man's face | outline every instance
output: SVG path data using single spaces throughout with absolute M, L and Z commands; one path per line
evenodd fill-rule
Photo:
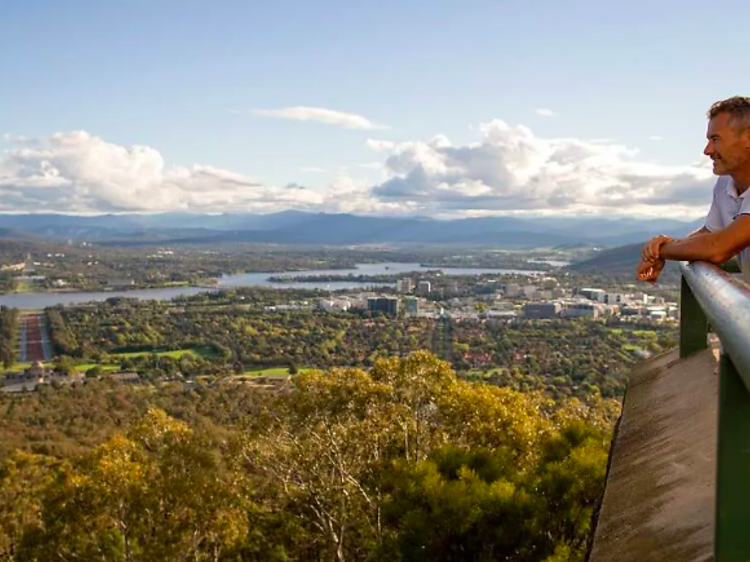
M 722 112 L 709 121 L 707 135 L 708 141 L 703 153 L 713 160 L 713 172 L 717 175 L 729 175 L 734 171 L 750 167 L 750 130 L 738 132 L 729 124 L 729 115 Z

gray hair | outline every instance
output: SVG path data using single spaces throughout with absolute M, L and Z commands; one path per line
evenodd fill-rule
M 750 128 L 750 97 L 742 96 L 736 96 L 715 102 L 710 108 L 707 114 L 708 118 L 712 119 L 718 115 L 724 113 L 729 114 L 729 124 L 738 134 Z

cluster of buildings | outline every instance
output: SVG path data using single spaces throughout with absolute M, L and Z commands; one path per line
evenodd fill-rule
M 413 279 L 409 277 L 406 278 L 399 279 L 396 284 L 396 289 L 398 293 L 406 294 L 414 292 L 418 295 L 426 295 L 432 292 L 433 289 L 431 280 L 420 280 L 415 284 Z
M 674 302 L 666 302 L 663 298 L 651 296 L 641 292 L 631 293 L 615 293 L 596 288 L 581 288 L 575 290 L 571 297 L 539 302 L 530 302 L 523 305 L 523 317 L 531 319 L 571 318 L 581 317 L 594 318 L 605 316 L 618 316 L 624 318 L 647 319 L 655 321 L 677 320 L 679 316 L 679 305 Z
M 414 296 L 406 296 L 402 297 L 371 292 L 361 292 L 348 295 L 340 295 L 322 299 L 316 302 L 304 301 L 280 305 L 271 305 L 264 307 L 265 311 L 270 312 L 304 310 L 318 310 L 328 312 L 344 312 L 356 310 L 368 310 L 374 312 L 380 312 L 396 316 L 403 312 L 407 314 L 416 314 L 425 311 L 425 299 Z
M 372 292 L 360 292 L 321 299 L 316 303 L 303 302 L 266 308 L 275 310 L 314 309 L 330 312 L 344 312 L 352 310 L 366 310 L 397 316 L 401 314 L 427 316 L 436 316 L 447 310 L 454 319 L 486 318 L 511 319 L 596 318 L 616 316 L 626 319 L 660 321 L 678 320 L 679 304 L 640 292 L 624 293 L 589 287 L 573 288 L 563 287 L 554 277 L 537 277 L 527 283 L 510 282 L 504 283 L 491 279 L 459 288 L 454 286 L 451 294 L 437 304 L 426 299 L 424 295 L 434 295 L 436 289 L 429 280 L 421 280 L 415 284 L 411 278 L 398 279 L 396 288 L 397 294 L 383 294 Z M 442 286 L 438 289 L 442 292 L 447 288 Z
M 331 311 L 345 311 L 358 309 L 384 313 L 395 316 L 399 315 L 402 311 L 407 314 L 416 314 L 424 309 L 424 300 L 414 296 L 399 297 L 395 296 L 366 293 L 362 293 L 352 297 L 343 297 L 320 300 L 317 305 L 318 310 Z
M 615 316 L 625 319 L 661 321 L 677 320 L 679 316 L 679 304 L 640 292 L 616 292 L 593 287 L 570 288 L 562 286 L 554 277 L 537 277 L 527 283 L 511 282 L 504 283 L 494 280 L 485 280 L 466 290 L 460 291 L 461 295 L 445 299 L 442 304 L 449 310 L 452 317 L 458 319 L 484 318 L 511 319 L 522 317 L 532 319 L 575 318 L 595 318 Z
M 38 386 L 55 384 L 64 385 L 85 381 L 85 375 L 79 371 L 70 374 L 58 372 L 51 368 L 45 366 L 39 361 L 35 361 L 30 367 L 22 371 L 6 375 L 1 379 L 0 392 L 5 393 L 16 393 L 36 390 Z M 127 384 L 140 384 L 140 377 L 137 373 L 123 372 L 108 373 L 106 378 Z

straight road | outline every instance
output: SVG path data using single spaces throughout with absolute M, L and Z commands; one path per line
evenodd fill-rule
M 38 361 L 45 362 L 51 360 L 51 348 L 45 315 L 42 313 L 24 313 L 21 318 L 19 329 L 19 361 L 24 362 L 31 362 Z

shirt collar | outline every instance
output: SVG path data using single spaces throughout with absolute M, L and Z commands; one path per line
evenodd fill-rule
M 750 189 L 746 190 L 740 195 L 737 194 L 736 188 L 733 180 L 731 176 L 726 176 L 726 184 L 725 189 L 727 194 L 731 197 L 735 199 L 744 199 L 746 195 Z

